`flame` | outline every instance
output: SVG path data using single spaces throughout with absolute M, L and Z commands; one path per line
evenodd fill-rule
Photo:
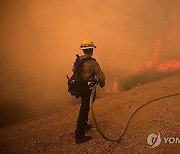
M 155 47 L 154 54 L 152 59 L 146 63 L 146 65 L 142 68 L 140 72 L 143 73 L 149 70 L 155 69 L 154 70 L 163 72 L 168 71 L 174 71 L 180 69 L 180 61 L 176 60 L 173 60 L 165 63 L 161 63 L 160 60 L 161 43 L 161 42 L 160 38 L 159 40 L 158 38 L 155 43 Z
M 113 82 L 114 88 L 114 92 L 118 92 L 117 87 L 117 81 L 115 79 Z
M 157 39 L 155 45 L 154 55 L 152 59 L 146 63 L 147 64 L 143 67 L 141 72 L 143 73 L 149 70 L 157 65 L 160 55 L 161 45 L 161 40 L 159 39 Z
M 106 88 L 105 93 L 110 93 L 114 92 L 115 93 L 119 93 L 118 87 L 118 83 L 114 78 L 113 81 L 113 82 L 110 87 L 109 85 L 109 88 Z
M 169 62 L 164 64 L 160 64 L 158 70 L 161 71 L 165 72 L 166 71 L 174 71 L 178 69 L 180 69 L 180 61 L 174 60 L 170 61 Z
M 112 93 L 113 92 L 118 93 L 119 92 L 118 88 L 118 84 L 116 80 L 113 80 L 113 84 L 112 82 L 111 86 L 109 86 L 109 87 L 105 89 L 105 93 Z
M 149 71 L 149 70 L 153 70 L 161 72 L 170 71 L 174 71 L 180 69 L 180 61 L 176 60 L 172 60 L 167 62 L 162 62 L 160 56 L 161 48 L 162 44 L 161 46 L 161 40 L 159 39 L 158 38 L 155 42 L 155 47 L 153 55 L 153 57 L 148 61 L 147 62 L 143 68 L 139 71 L 139 73 L 143 73 Z M 119 93 L 118 86 L 118 82 L 114 79 L 113 78 L 113 83 L 110 87 L 110 89 L 106 89 L 106 93 L 111 92 Z M 136 85 L 138 86 L 141 84 Z

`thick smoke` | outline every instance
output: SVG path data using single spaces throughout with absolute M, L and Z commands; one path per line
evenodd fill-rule
M 97 46 L 94 55 L 99 62 L 107 77 L 110 81 L 109 74 L 117 70 L 121 70 L 122 74 L 137 70 L 144 65 L 149 58 L 153 56 L 154 46 L 156 39 L 160 39 L 162 43 L 161 57 L 163 61 L 174 59 L 180 59 L 179 48 L 180 50 L 180 1 L 178 0 L 131 0 L 127 1 L 121 0 L 57 0 L 30 0 L 7 0 L 1 0 L 0 3 L 0 68 L 0 99 L 10 101 L 19 101 L 25 103 L 30 103 L 34 107 L 46 104 L 57 105 L 61 106 L 66 104 L 71 100 L 67 93 L 66 80 L 66 75 L 71 73 L 71 67 L 77 53 L 82 54 L 79 47 L 82 41 L 86 39 L 92 40 Z

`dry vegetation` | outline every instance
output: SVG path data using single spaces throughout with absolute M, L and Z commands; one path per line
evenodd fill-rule
M 132 89 L 134 87 L 138 87 L 136 86 L 142 85 L 153 82 L 160 80 L 166 77 L 167 77 L 180 73 L 180 70 L 178 70 L 170 72 L 162 72 L 150 70 L 151 71 L 142 72 L 144 73 L 140 72 L 132 75 L 130 75 L 127 77 L 123 79 L 120 79 L 118 82 L 119 89 L 124 90 L 122 91 L 126 91 Z
M 3 127 L 31 118 L 35 116 L 39 116 L 44 114 L 51 113 L 57 111 L 61 109 L 61 107 L 55 106 L 54 105 L 50 107 L 49 105 L 46 109 L 47 110 L 37 109 L 39 110 L 38 114 L 33 113 L 31 107 L 28 105 L 24 103 L 15 102 L 1 101 L 0 104 L 0 128 Z M 139 85 L 141 85 L 156 81 L 157 81 L 163 78 L 174 75 L 175 74 L 180 73 L 180 69 L 179 71 L 168 72 L 164 72 L 150 71 L 142 73 L 137 73 L 129 76 L 123 79 L 119 79 L 118 82 L 118 88 L 122 90 L 122 91 L 126 91 L 138 86 Z M 81 101 L 73 98 L 67 101 L 72 102 L 68 104 L 75 105 L 81 103 L 79 102 Z M 100 92 L 102 91 L 98 91 L 97 96 L 97 98 L 100 98 L 105 95 Z
M 16 102 L 1 101 L 0 104 L 0 127 L 8 126 L 8 125 L 22 121 L 31 117 L 32 116 L 30 107 L 29 106 L 22 103 Z

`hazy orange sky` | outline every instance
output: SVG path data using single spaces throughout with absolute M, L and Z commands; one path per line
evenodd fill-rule
M 71 69 L 76 53 L 82 54 L 79 46 L 83 40 L 88 39 L 92 40 L 97 46 L 94 55 L 97 60 L 106 74 L 108 80 L 108 71 L 121 70 L 125 72 L 135 71 L 142 67 L 153 54 L 154 46 L 156 39 L 160 39 L 162 44 L 161 51 L 161 60 L 164 61 L 175 59 L 180 60 L 180 27 L 180 0 L 131 0 L 127 1 L 121 0 L 40 0 L 1 0 L 0 3 L 0 79 L 0 99 L 8 100 L 10 101 L 15 100 L 23 102 L 30 102 L 36 104 L 65 102 L 67 96 L 66 79 L 66 75 L 71 73 Z

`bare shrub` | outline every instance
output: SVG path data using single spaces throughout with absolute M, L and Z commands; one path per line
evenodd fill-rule
M 148 71 L 147 71 L 143 73 L 140 72 L 132 75 L 127 76 L 127 77 L 122 79 L 118 81 L 118 85 L 119 89 L 123 90 L 124 91 L 130 90 L 131 89 L 139 85 L 141 85 L 156 81 L 157 81 L 166 77 L 167 77 L 180 73 L 180 70 L 178 70 L 170 72 L 163 72 L 150 70 Z

